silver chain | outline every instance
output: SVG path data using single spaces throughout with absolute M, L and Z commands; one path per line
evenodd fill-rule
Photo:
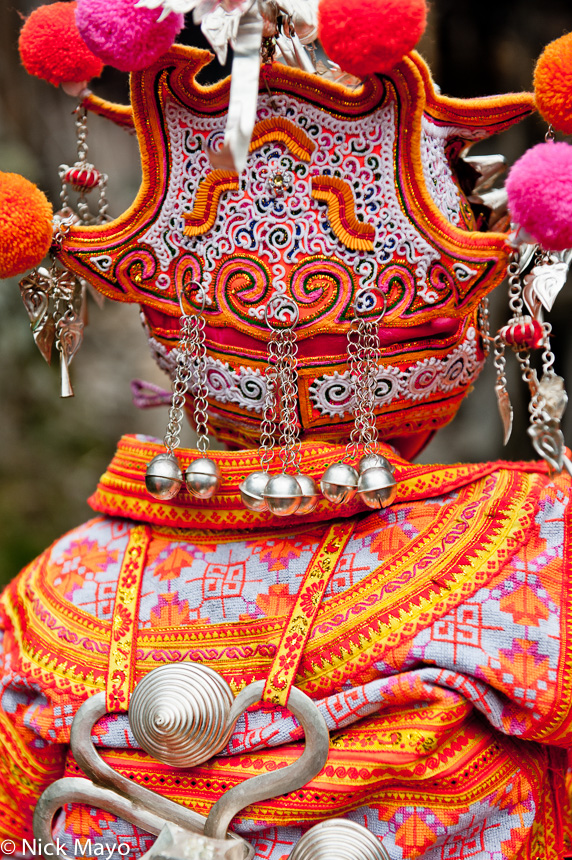
M 488 297 L 484 297 L 481 301 L 478 307 L 477 319 L 478 327 L 480 332 L 483 345 L 483 350 L 485 357 L 489 356 L 491 349 L 490 324 L 490 306 Z
M 209 440 L 207 427 L 208 423 L 208 389 L 206 375 L 207 370 L 205 336 L 205 321 L 203 317 L 192 315 L 195 321 L 194 336 L 194 356 L 189 357 L 192 364 L 192 374 L 194 378 L 193 392 L 194 398 L 194 421 L 197 434 L 197 448 L 204 455 L 209 449 Z
M 108 210 L 109 206 L 106 193 L 108 178 L 107 174 L 99 172 L 99 197 L 96 215 L 91 214 L 86 197 L 86 192 L 83 188 L 78 193 L 76 208 L 81 223 L 86 225 L 101 224 L 108 220 Z M 87 170 L 95 170 L 94 165 L 88 161 L 88 143 L 87 112 L 85 108 L 80 105 L 75 109 L 75 118 L 77 149 L 77 160 L 73 167 L 83 167 Z M 71 210 L 69 198 L 68 186 L 65 180 L 66 173 L 70 169 L 68 165 L 62 164 L 59 169 L 59 175 L 62 185 L 60 195 L 63 210 Z
M 359 456 L 360 450 L 367 455 L 376 454 L 379 450 L 379 441 L 375 413 L 375 395 L 380 358 L 380 345 L 378 331 L 379 323 L 385 312 L 386 295 L 382 294 L 384 304 L 381 313 L 375 318 L 361 316 L 365 312 L 376 306 L 378 290 L 370 286 L 359 290 L 354 301 L 354 314 L 347 337 L 347 349 L 350 378 L 354 393 L 354 424 L 346 450 L 345 461 L 354 460 Z
M 494 340 L 494 364 L 496 371 L 496 381 L 497 385 L 502 387 L 506 391 L 507 387 L 506 370 L 506 365 L 505 344 L 501 336 L 497 334 Z
M 282 469 L 285 473 L 290 467 L 299 472 L 300 458 L 300 449 L 297 410 L 298 386 L 297 358 L 298 350 L 295 331 L 291 328 L 286 328 L 277 333 L 278 360 L 277 365 L 277 385 L 281 395 L 280 406 L 279 424 L 281 449 L 279 454 L 282 464 Z
M 291 468 L 298 472 L 301 460 L 297 409 L 298 391 L 298 379 L 297 362 L 298 350 L 295 329 L 299 316 L 299 311 L 295 302 L 290 298 L 281 294 L 275 294 L 267 303 L 265 317 L 272 334 L 268 344 L 268 366 L 265 374 L 266 390 L 263 419 L 261 430 L 261 451 L 260 460 L 262 469 L 267 472 L 274 458 L 276 439 L 279 436 L 280 448 L 279 455 L 283 473 Z
M 177 358 L 177 365 L 173 385 L 171 402 L 168 419 L 168 424 L 164 440 L 164 444 L 169 454 L 173 455 L 174 451 L 180 444 L 180 434 L 184 411 L 184 407 L 190 379 L 192 374 L 192 367 L 190 358 L 196 351 L 196 341 L 198 317 L 194 315 L 183 315 L 181 325 L 181 334 Z

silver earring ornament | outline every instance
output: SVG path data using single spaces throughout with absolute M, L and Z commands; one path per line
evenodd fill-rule
M 281 294 L 276 294 L 269 301 L 265 310 L 265 320 L 272 333 L 268 346 L 268 364 L 265 374 L 266 392 L 261 430 L 260 453 L 260 470 L 249 475 L 239 487 L 243 503 L 250 510 L 259 512 L 267 510 L 278 516 L 303 515 L 311 512 L 317 503 L 318 493 L 314 479 L 300 472 L 299 430 L 297 418 L 298 385 L 296 327 L 299 317 L 298 306 L 293 300 Z M 282 469 L 279 474 L 270 475 L 270 470 L 276 454 L 275 445 L 278 438 L 281 447 L 278 454 Z
M 200 285 L 193 281 L 183 291 L 180 297 L 181 311 L 181 333 L 167 429 L 164 439 L 166 451 L 153 458 L 147 468 L 145 478 L 146 488 L 150 495 L 163 501 L 175 498 L 184 481 L 189 492 L 199 499 L 211 499 L 220 487 L 221 475 L 218 465 L 206 456 L 209 449 L 209 440 L 207 428 L 207 412 L 206 353 L 204 329 L 205 323 L 201 315 L 205 305 L 205 295 Z M 183 475 L 180 465 L 174 452 L 180 446 L 180 434 L 187 392 L 190 387 L 194 395 L 194 421 L 197 434 L 197 448 L 203 456 L 191 462 Z M 202 306 L 198 315 L 187 294 L 192 289 L 198 291 L 202 299 Z
M 379 443 L 375 417 L 375 394 L 380 356 L 378 327 L 386 309 L 386 296 L 375 287 L 369 286 L 358 290 L 354 300 L 354 316 L 350 325 L 347 341 L 348 363 L 354 394 L 354 424 L 344 459 L 328 467 L 321 479 L 321 490 L 325 497 L 334 504 L 342 504 L 351 500 L 357 492 L 364 503 L 371 508 L 382 508 L 392 503 L 396 493 L 396 483 L 393 476 L 394 468 L 379 452 Z M 368 316 L 379 304 L 380 295 L 383 302 L 381 310 L 376 317 Z M 349 462 L 357 459 L 361 451 L 362 455 L 356 470 Z
M 83 340 L 84 322 L 85 294 L 82 284 L 70 271 L 58 265 L 54 258 L 49 268 L 39 266 L 19 281 L 22 299 L 30 320 L 30 325 L 35 342 L 45 360 L 51 365 L 54 346 L 59 356 L 61 377 L 61 397 L 70 397 L 74 394 L 69 375 L 69 367 Z M 69 224 L 60 222 L 57 227 L 52 248 L 55 249 L 62 242 Z
M 69 219 L 71 215 L 76 222 L 83 225 L 103 224 L 108 218 L 108 206 L 106 191 L 108 178 L 106 174 L 97 170 L 93 164 L 88 161 L 87 124 L 87 111 L 80 105 L 74 110 L 75 118 L 77 145 L 77 159 L 73 165 L 62 164 L 59 168 L 59 174 L 62 185 L 61 194 L 62 208 L 55 218 Z M 86 195 L 95 190 L 99 191 L 96 214 L 91 213 Z M 69 197 L 69 186 L 78 194 L 76 202 L 76 211 L 71 207 Z
M 495 388 L 504 431 L 504 444 L 510 438 L 513 411 L 506 386 L 505 368 L 506 364 L 505 351 L 507 346 L 515 352 L 523 380 L 528 386 L 531 397 L 529 404 L 530 424 L 527 432 L 538 455 L 545 459 L 550 469 L 559 472 L 565 467 L 569 472 L 572 467 L 565 454 L 564 438 L 560 429 L 560 422 L 568 401 L 563 379 L 554 372 L 554 354 L 550 346 L 551 325 L 543 319 L 544 310 L 551 311 L 556 296 L 566 281 L 571 252 L 546 252 L 539 247 L 524 244 L 512 254 L 508 269 L 510 321 L 497 332 L 494 350 L 497 379 Z M 540 350 L 541 378 L 531 363 L 532 350 Z

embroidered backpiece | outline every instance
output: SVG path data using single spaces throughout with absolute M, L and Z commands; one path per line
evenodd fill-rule
M 299 304 L 299 415 L 303 436 L 338 442 L 347 439 L 353 418 L 345 341 L 357 289 L 377 285 L 378 303 L 370 312 L 378 316 L 385 295 L 386 310 L 379 328 L 382 353 L 376 396 L 379 430 L 386 440 L 410 439 L 403 452 L 411 455 L 435 429 L 450 421 L 482 365 L 483 351 L 477 324 L 478 302 L 504 277 L 507 251 L 505 234 L 476 232 L 474 217 L 454 170 L 466 146 L 505 128 L 532 111 L 532 97 L 527 94 L 463 101 L 437 95 L 423 60 L 412 52 L 388 76 L 368 78 L 354 90 L 277 63 L 262 67 L 257 119 L 244 174 L 211 168 L 207 151 L 222 146 L 229 95 L 229 80 L 205 88 L 195 78 L 211 55 L 195 49 L 175 47 L 155 64 L 132 76 L 132 116 L 142 152 L 143 183 L 135 203 L 123 216 L 103 226 L 71 229 L 63 245 L 61 260 L 112 299 L 141 303 L 153 353 L 165 370 L 174 370 L 179 329 L 179 291 L 192 280 L 199 281 L 206 296 L 205 308 L 210 420 L 215 433 L 228 443 L 254 445 L 258 437 L 265 389 L 264 374 L 268 336 L 264 307 L 275 292 L 290 296 Z M 92 101 L 91 107 L 110 115 L 114 107 Z

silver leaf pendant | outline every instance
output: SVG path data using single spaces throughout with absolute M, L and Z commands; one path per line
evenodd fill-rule
M 503 427 L 503 445 L 507 444 L 511 436 L 513 421 L 513 410 L 508 392 L 504 385 L 497 383 L 495 386 L 495 390 L 499 412 Z
M 547 312 L 551 311 L 557 296 L 566 282 L 568 271 L 568 265 L 564 262 L 552 262 L 547 265 L 540 265 L 533 267 L 531 272 L 532 278 L 532 288 L 542 303 Z
M 50 364 L 55 334 L 55 327 L 49 312 L 49 298 L 53 288 L 53 282 L 49 272 L 42 266 L 20 280 L 19 284 L 22 299 L 30 320 L 30 325 L 35 342 L 45 360 Z
M 79 315 L 68 310 L 58 322 L 57 326 L 59 330 L 59 345 L 60 349 L 65 355 L 69 366 L 82 343 L 84 326 L 83 322 Z
M 551 470 L 558 472 L 562 472 L 565 448 L 563 435 L 560 429 L 558 422 L 552 420 L 547 422 L 535 423 L 528 428 L 528 433 L 532 440 L 533 445 L 537 453 L 544 459 L 545 459 Z

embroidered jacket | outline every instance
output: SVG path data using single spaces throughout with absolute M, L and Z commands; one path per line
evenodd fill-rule
M 331 748 L 326 768 L 303 789 L 244 809 L 232 825 L 255 845 L 257 859 L 284 860 L 303 831 L 323 818 L 346 815 L 379 835 L 391 858 L 514 860 L 561 857 L 565 759 L 571 733 L 571 629 L 567 573 L 570 569 L 570 478 L 548 475 L 543 465 L 498 463 L 454 466 L 412 466 L 386 450 L 395 467 L 399 493 L 392 507 L 372 514 L 351 503 L 338 523 L 346 542 L 326 583 L 307 583 L 307 573 L 332 524 L 332 509 L 322 502 L 312 516 L 283 523 L 240 508 L 236 484 L 251 467 L 252 452 L 217 453 L 227 477 L 219 497 L 199 507 L 187 494 L 165 505 L 148 498 L 143 485 L 144 466 L 160 446 L 136 437 L 125 437 L 91 501 L 99 516 L 63 537 L 19 575 L 2 596 L 2 684 L 0 719 L 0 833 L 11 839 L 30 838 L 32 810 L 43 788 L 62 775 L 82 775 L 68 748 L 70 724 L 81 702 L 105 689 L 110 713 L 96 725 L 97 744 L 105 760 L 129 778 L 205 814 L 226 789 L 251 776 L 285 766 L 300 754 L 301 729 L 281 705 L 253 707 L 240 719 L 224 753 L 196 768 L 175 771 L 138 750 L 125 713 L 136 682 L 157 665 L 185 659 L 207 664 L 224 676 L 236 692 L 255 679 L 269 679 L 298 660 L 295 683 L 317 701 L 331 731 Z M 129 846 L 134 859 L 150 846 L 154 838 L 104 812 L 72 804 L 58 822 L 57 833 L 73 854 L 74 839 Z M 320 605 L 302 653 L 283 634 L 297 597 L 301 607 Z M 306 443 L 302 448 L 304 472 L 319 474 L 333 447 Z

